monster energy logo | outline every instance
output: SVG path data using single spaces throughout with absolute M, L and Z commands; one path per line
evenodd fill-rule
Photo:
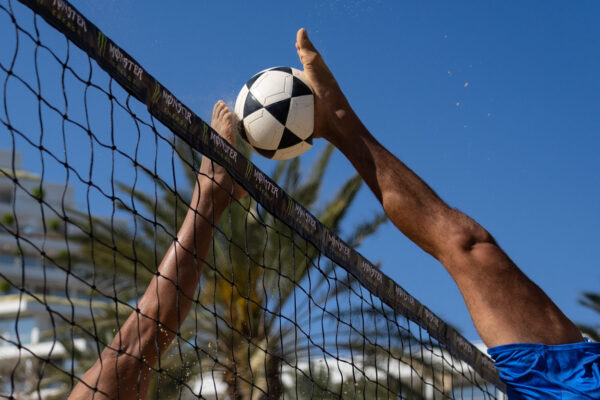
M 455 343 L 457 347 L 458 348 L 463 352 L 468 354 L 470 356 L 474 355 L 473 354 L 473 345 L 465 340 L 465 339 L 458 335 L 456 335 L 455 338 L 456 339 Z
M 100 56 L 104 56 L 106 50 L 107 40 L 106 36 L 101 32 L 98 32 L 98 51 Z
M 440 322 L 439 318 L 432 313 L 432 312 L 425 308 L 423 309 L 424 313 L 425 321 L 426 321 L 431 325 L 433 325 L 436 330 L 439 329 L 440 323 Z
M 156 81 L 155 80 L 154 90 L 152 95 L 151 100 L 152 103 L 156 103 L 159 100 L 161 91 L 161 85 Z
M 259 184 L 259 190 L 264 194 L 270 197 L 273 196 L 278 199 L 279 192 L 279 188 L 275 185 L 262 173 L 257 169 L 253 173 L 255 181 Z
M 193 123 L 192 122 L 191 118 L 193 114 L 180 102 L 170 93 L 163 89 L 162 92 L 162 101 L 178 115 L 189 124 Z
M 252 164 L 250 161 L 247 161 L 247 163 L 245 173 L 245 177 L 248 181 L 251 178 L 252 174 L 253 165 Z
M 330 248 L 331 248 L 344 258 L 347 260 L 350 256 L 350 248 L 345 245 L 344 242 L 328 230 L 325 230 L 326 236 L 326 241 Z
M 383 276 L 380 271 L 376 269 L 373 265 L 364 259 L 362 260 L 361 261 L 361 268 L 364 276 L 371 281 L 375 281 L 379 284 L 383 284 Z
M 294 204 L 293 209 L 295 219 L 306 229 L 313 233 L 316 229 L 316 220 L 311 216 L 309 212 L 304 209 L 303 207 L 298 204 Z M 290 199 L 290 204 L 287 204 L 289 209 L 290 205 L 294 203 Z M 290 210 L 291 214 L 292 210 Z
M 86 22 L 83 16 L 79 15 L 69 4 L 61 0 L 53 0 L 53 6 L 58 12 L 63 13 L 67 20 L 70 20 L 70 22 L 74 22 L 77 26 L 87 32 Z
M 397 284 L 395 287 L 395 292 L 396 296 L 400 297 L 403 304 L 408 305 L 412 308 L 415 306 L 415 299 L 411 296 L 404 290 L 399 286 Z
M 125 56 L 119 48 L 111 43 L 109 43 L 109 52 L 114 61 L 121 65 L 121 66 L 126 72 L 130 72 L 141 81 L 142 77 L 143 69 L 129 58 Z
M 290 216 L 292 215 L 293 205 L 293 201 L 289 198 L 287 198 L 287 203 L 286 207 L 285 212 L 286 215 Z
M 390 279 L 388 279 L 386 280 L 387 284 L 387 296 L 392 297 L 394 293 L 394 290 L 396 285 L 394 281 Z
M 205 143 L 207 143 L 209 139 L 209 129 L 208 125 L 204 124 L 202 128 L 202 141 Z
M 226 157 L 230 159 L 234 164 L 237 160 L 237 154 L 238 154 L 234 148 L 230 146 L 228 142 L 223 138 L 215 132 L 211 131 L 210 135 L 210 139 L 213 144 L 214 148 Z

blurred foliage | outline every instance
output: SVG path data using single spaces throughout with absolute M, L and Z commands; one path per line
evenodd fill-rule
M 588 292 L 584 292 L 578 302 L 585 307 L 595 312 L 600 315 L 600 293 Z M 578 324 L 579 329 L 593 341 L 600 342 L 600 323 L 592 324 Z

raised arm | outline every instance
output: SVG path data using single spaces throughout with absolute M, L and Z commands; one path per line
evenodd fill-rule
M 309 39 L 305 29 L 299 29 L 297 36 L 296 46 L 307 77 L 315 90 L 315 134 L 325 138 L 341 150 L 357 170 L 379 200 L 391 221 L 410 239 L 441 262 L 456 282 L 464 298 L 476 327 L 481 337 L 488 346 L 520 342 L 530 342 L 556 344 L 581 341 L 582 337 L 575 326 L 546 295 L 543 291 L 524 275 L 502 250 L 490 234 L 475 221 L 461 212 L 447 205 L 430 187 L 402 162 L 381 145 L 365 127 L 351 107 L 324 61 Z
M 155 365 L 160 355 L 170 344 L 191 307 L 193 298 L 211 242 L 214 228 L 233 197 L 238 199 L 245 194 L 231 179 L 223 168 L 204 156 L 201 166 L 190 207 L 175 240 L 166 253 L 155 275 L 138 304 L 138 310 L 130 315 L 113 340 L 104 350 L 98 360 L 83 376 L 70 395 L 69 399 L 144 399 L 150 380 L 151 367 Z M 219 101 L 214 107 L 211 126 L 235 146 L 231 112 L 223 102 Z

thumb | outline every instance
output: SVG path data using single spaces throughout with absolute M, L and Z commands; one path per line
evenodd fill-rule
M 300 28 L 297 33 L 296 44 L 297 49 L 300 50 L 302 49 L 317 52 L 317 51 L 312 43 L 309 38 L 307 32 L 305 28 Z

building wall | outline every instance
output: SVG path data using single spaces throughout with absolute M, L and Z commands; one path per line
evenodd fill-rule
M 68 324 L 63 317 L 77 321 L 90 318 L 94 312 L 102 313 L 104 303 L 90 300 L 88 286 L 67 272 L 65 266 L 57 267 L 58 260 L 65 257 L 67 246 L 64 224 L 61 217 L 64 209 L 75 209 L 74 188 L 62 182 L 44 181 L 40 191 L 41 179 L 35 172 L 24 170 L 22 153 L 0 150 L 0 393 L 23 394 L 36 389 L 32 384 L 37 384 L 42 359 L 50 359 L 52 364 L 68 369 L 72 366 L 70 350 L 58 338 Z M 85 341 L 72 336 L 70 345 L 84 351 Z M 40 196 L 45 201 L 45 205 L 39 201 Z M 12 180 L 17 177 L 18 185 Z M 48 256 L 42 258 L 42 251 Z M 75 250 L 70 243 L 70 251 Z

